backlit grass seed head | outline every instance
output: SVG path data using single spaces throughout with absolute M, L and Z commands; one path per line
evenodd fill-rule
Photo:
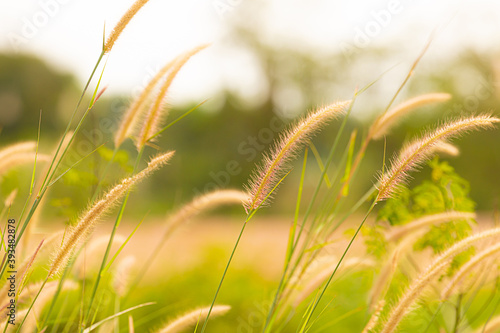
M 4 201 L 4 206 L 6 207 L 10 207 L 14 202 L 18 192 L 18 189 L 14 189 L 6 198 Z
M 445 261 L 436 266 L 432 265 L 426 270 L 416 279 L 412 282 L 398 301 L 396 305 L 393 307 L 388 319 L 384 324 L 381 333 L 390 333 L 395 331 L 400 322 L 405 316 L 421 294 L 426 286 L 427 286 L 442 273 L 443 273 L 448 266 L 449 262 Z
M 476 333 L 498 333 L 500 330 L 500 316 L 497 316 L 488 321 L 488 323 L 484 326 L 486 327 L 482 326 L 475 331 L 473 332 Z
M 296 308 L 326 281 L 332 274 L 337 263 L 330 263 L 330 265 L 326 266 L 321 269 L 305 284 L 303 288 L 295 297 L 292 304 L 293 307 Z M 346 271 L 352 269 L 360 269 L 368 267 L 373 267 L 377 264 L 372 260 L 364 258 L 354 257 L 355 258 L 350 258 L 344 261 L 340 267 L 340 271 Z
M 104 53 L 108 53 L 112 48 L 115 43 L 125 28 L 131 20 L 137 13 L 149 0 L 137 0 L 127 11 L 121 18 L 119 22 L 116 25 L 107 39 L 103 49 Z
M 273 189 L 290 167 L 286 164 L 295 157 L 306 141 L 312 137 L 318 130 L 327 124 L 327 122 L 341 115 L 349 105 L 350 101 L 343 101 L 334 103 L 330 105 L 320 108 L 301 119 L 296 124 L 283 134 L 279 140 L 274 145 L 269 155 L 265 155 L 263 162 L 254 172 L 249 183 L 248 188 L 251 198 L 245 206 L 246 211 L 250 211 L 255 209 L 262 205 Z
M 53 281 L 49 286 L 48 282 L 38 297 L 27 317 L 22 327 L 22 332 L 42 332 L 37 329 L 37 322 L 39 325 L 41 317 L 39 317 L 43 310 L 53 299 L 56 292 L 58 288 L 58 282 Z M 73 281 L 69 280 L 65 280 L 62 286 L 62 291 L 64 292 L 74 290 L 78 288 L 78 284 Z M 20 323 L 26 315 L 28 308 L 19 311 L 16 318 Z M 33 288 L 33 292 L 38 292 L 39 288 L 37 289 Z
M 117 265 L 116 269 L 113 275 L 113 282 L 112 280 L 113 287 L 116 293 L 119 297 L 123 297 L 128 291 L 131 278 L 131 273 L 136 262 L 135 256 L 129 255 L 120 260 Z
M 146 110 L 148 100 L 151 96 L 155 88 L 161 80 L 171 68 L 173 64 L 178 60 L 174 59 L 163 66 L 151 80 L 136 99 L 132 103 L 126 112 L 115 135 L 114 141 L 115 147 L 119 147 L 127 137 L 132 136 L 139 120 L 143 115 Z
M 109 243 L 110 235 L 103 235 L 89 241 L 85 247 L 84 252 L 77 259 L 74 264 L 76 275 L 83 279 L 85 274 L 87 274 L 94 269 L 97 269 L 97 263 L 104 254 Z M 114 251 L 118 249 L 126 240 L 126 237 L 120 234 L 116 234 L 113 238 L 111 246 L 111 250 Z
M 452 95 L 445 93 L 431 93 L 415 97 L 404 102 L 391 109 L 379 117 L 375 122 L 370 130 L 372 134 L 372 138 L 376 140 L 381 138 L 388 133 L 391 128 L 404 116 L 410 112 L 422 106 L 440 102 L 444 102 L 451 99 Z
M 380 319 L 380 315 L 385 306 L 386 303 L 384 299 L 383 299 L 378 302 L 374 311 L 367 324 L 363 330 L 362 333 L 368 333 L 372 331 L 375 327 Z
M 205 319 L 208 314 L 210 307 L 206 307 L 204 308 L 196 309 L 181 316 L 165 326 L 165 327 L 157 331 L 157 333 L 174 333 L 183 332 L 187 330 L 188 328 L 193 327 L 199 322 L 202 323 Z M 215 305 L 212 309 L 210 316 L 213 317 L 221 316 L 228 312 L 232 308 L 227 305 Z
M 447 142 L 443 141 L 439 142 L 437 142 L 434 148 L 435 152 L 439 154 L 455 157 L 460 155 L 460 151 L 458 147 Z
M 383 299 L 396 271 L 399 261 L 400 256 L 402 249 L 406 244 L 402 244 L 395 248 L 392 253 L 389 260 L 385 263 L 381 270 L 370 291 L 369 302 L 369 308 L 373 310 L 378 302 Z
M 496 244 L 486 248 L 479 253 L 473 257 L 460 268 L 451 279 L 447 286 L 443 290 L 441 296 L 442 300 L 448 299 L 453 292 L 456 286 L 462 282 L 466 275 L 476 268 L 479 264 L 493 256 L 497 255 L 500 251 L 500 244 Z
M 218 190 L 196 197 L 190 202 L 171 215 L 167 220 L 168 229 L 166 235 L 170 234 L 182 224 L 186 223 L 197 215 L 210 209 L 214 209 L 223 205 L 238 204 L 242 205 L 250 200 L 247 192 L 236 190 Z
M 177 57 L 171 67 L 164 82 L 161 86 L 157 95 L 149 109 L 143 122 L 137 143 L 138 150 L 148 142 L 160 129 L 160 123 L 167 115 L 168 109 L 165 105 L 165 98 L 170 87 L 177 74 L 190 58 L 208 46 L 209 45 L 201 45 Z
M 36 148 L 36 142 L 34 141 L 30 141 L 28 142 L 24 142 L 11 145 L 0 150 L 0 160 L 2 160 L 14 153 L 20 153 L 24 152 L 25 153 L 34 152 Z
M 436 225 L 441 223 L 459 220 L 470 220 L 476 218 L 476 214 L 472 212 L 449 211 L 447 212 L 423 216 L 408 223 L 402 226 L 396 227 L 391 228 L 391 231 L 387 234 L 386 239 L 388 242 L 395 241 L 399 240 L 407 235 L 412 234 L 433 225 Z
M 35 157 L 37 158 L 37 162 L 45 162 L 50 160 L 50 157 L 47 155 L 38 153 L 38 154 L 35 153 L 36 147 L 36 142 L 23 142 L 6 147 L 0 150 L 0 175 L 15 167 L 24 164 L 31 163 L 35 163 Z
M 437 143 L 447 139 L 455 137 L 474 129 L 489 128 L 493 127 L 493 124 L 499 122 L 500 119 L 487 115 L 480 115 L 461 119 L 455 121 L 446 123 L 441 127 L 432 132 L 428 133 L 406 145 L 399 154 L 392 162 L 388 171 L 380 177 L 378 186 L 379 192 L 377 198 L 378 201 L 388 199 L 397 189 L 397 188 L 405 183 L 409 177 L 409 173 L 417 168 L 431 156 Z
M 123 180 L 104 195 L 104 197 L 87 209 L 80 218 L 77 224 L 73 227 L 66 236 L 62 245 L 54 254 L 48 277 L 56 275 L 62 271 L 77 248 L 87 237 L 91 233 L 98 222 L 133 186 L 167 163 L 173 155 L 173 151 L 156 156 L 151 160 L 146 168 L 137 174 Z

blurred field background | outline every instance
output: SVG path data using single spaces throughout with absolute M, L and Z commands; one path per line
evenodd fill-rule
M 176 150 L 176 156 L 167 167 L 139 187 L 129 201 L 122 233 L 127 236 L 134 224 L 148 215 L 127 251 L 141 258 L 151 247 L 167 213 L 201 193 L 218 188 L 243 188 L 253 168 L 278 134 L 276 130 L 313 107 L 339 99 L 350 99 L 355 89 L 376 81 L 371 88 L 361 95 L 347 126 L 366 129 L 375 116 L 382 112 L 434 30 L 431 46 L 397 101 L 430 92 L 448 92 L 454 97 L 444 104 L 423 108 L 401 123 L 386 142 L 388 156 L 399 150 L 403 142 L 439 119 L 477 112 L 490 112 L 497 115 L 500 104 L 500 19 L 500 5 L 492 1 L 462 2 L 361 1 L 357 4 L 321 1 L 211 1 L 201 4 L 191 0 L 177 7 L 151 1 L 110 58 L 103 84 L 109 87 L 91 112 L 69 155 L 68 166 L 104 143 L 102 147 L 66 175 L 45 200 L 41 224 L 36 231 L 42 235 L 72 223 L 86 206 L 111 152 L 108 142 L 131 98 L 157 68 L 178 53 L 201 42 L 211 42 L 212 46 L 198 55 L 181 71 L 171 93 L 169 122 L 206 99 L 205 104 L 166 131 L 157 144 L 162 149 Z M 36 140 L 39 114 L 42 109 L 40 151 L 50 153 L 63 131 L 101 42 L 103 20 L 113 21 L 131 4 L 106 1 L 102 11 L 97 7 L 91 10 L 97 16 L 83 20 L 77 11 L 94 4 L 75 0 L 64 4 L 54 0 L 48 22 L 37 27 L 34 15 L 45 8 L 46 1 L 24 6 L 1 4 L 2 30 L 0 49 L 0 146 L 23 140 Z M 182 310 L 209 303 L 244 216 L 242 207 L 217 210 L 182 228 L 167 244 L 129 304 L 161 298 L 154 310 L 139 310 L 137 324 L 144 327 L 170 317 Z M 220 301 L 235 306 L 226 319 L 213 321 L 212 332 L 253 332 L 277 283 L 295 204 L 299 172 L 293 172 L 280 189 L 274 204 L 262 211 L 247 233 L 223 290 Z M 475 133 L 457 141 L 461 154 L 448 160 L 460 176 L 470 181 L 472 198 L 485 223 L 493 223 L 492 212 L 498 208 L 500 193 L 500 134 L 499 130 Z M 373 275 L 371 271 L 362 271 L 347 281 L 339 279 L 330 292 L 342 307 L 334 307 L 329 314 L 347 322 L 343 327 L 359 331 L 359 319 L 367 315 L 352 295 L 366 293 Z M 369 150 L 351 191 L 360 195 L 375 182 L 374 171 L 381 169 L 384 142 L 378 141 Z M 0 195 L 3 199 L 14 188 L 19 188 L 19 198 L 28 195 L 30 165 L 10 172 L 2 178 Z M 131 171 L 136 152 L 130 141 L 120 153 L 107 185 L 111 185 Z M 338 125 L 334 123 L 313 140 L 320 153 L 326 155 Z M 304 197 L 311 196 L 320 168 L 306 180 Z M 38 29 L 33 38 L 24 38 L 25 17 Z M 424 167 L 409 186 L 429 177 L 429 169 Z M 87 39 L 79 38 L 80 30 L 89 25 Z M 390 12 L 390 5 L 397 9 L 384 19 L 382 12 Z M 98 234 L 104 234 L 107 226 L 103 223 Z M 339 245 L 347 239 L 338 233 Z M 17 215 L 22 207 L 17 205 L 12 213 Z M 14 35 L 27 39 L 13 41 Z

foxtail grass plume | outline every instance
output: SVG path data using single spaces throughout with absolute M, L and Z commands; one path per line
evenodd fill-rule
M 50 160 L 49 156 L 44 154 L 36 153 L 36 142 L 24 142 L 22 143 L 14 144 L 5 148 L 0 151 L 0 175 L 5 173 L 9 170 L 17 166 L 28 163 L 34 163 L 36 158 L 38 162 L 45 162 Z
M 437 142 L 434 148 L 435 152 L 442 155 L 446 155 L 448 156 L 455 157 L 460 155 L 460 151 L 459 148 L 454 145 L 447 142 L 446 142 L 440 141 L 442 142 Z
M 23 260 L 16 268 L 16 285 L 17 291 L 23 285 L 25 281 L 29 271 L 35 260 L 38 255 L 41 248 L 45 241 L 42 241 L 31 256 Z M 10 286 L 10 283 L 5 283 L 0 290 L 0 304 L 7 302 L 8 304 L 8 294 Z
M 120 260 L 117 265 L 115 271 L 113 275 L 113 282 L 112 280 L 113 287 L 116 293 L 120 297 L 124 297 L 128 291 L 129 286 L 131 281 L 131 273 L 133 269 L 134 264 L 136 263 L 136 259 L 134 255 L 129 255 Z
M 430 226 L 435 225 L 446 222 L 461 220 L 471 220 L 476 218 L 476 214 L 472 212 L 449 211 L 441 213 L 423 216 L 406 224 L 402 226 L 391 228 L 391 231 L 387 234 L 386 239 L 389 242 L 393 241 L 397 241 L 407 235 L 412 234 Z
M 215 191 L 204 194 L 195 198 L 190 202 L 168 217 L 167 222 L 167 230 L 163 239 L 167 238 L 173 232 L 181 225 L 187 223 L 197 215 L 211 209 L 215 209 L 224 205 L 239 204 L 243 205 L 245 203 L 249 201 L 249 196 L 247 192 L 236 190 L 215 190 Z
M 466 275 L 469 273 L 485 260 L 493 256 L 497 255 L 500 250 L 500 244 L 496 244 L 486 248 L 466 262 L 453 276 L 450 281 L 442 291 L 441 298 L 444 300 L 448 299 L 458 284 L 462 282 Z
M 435 277 L 446 268 L 453 257 L 466 250 L 476 242 L 489 238 L 500 236 L 500 228 L 492 228 L 469 236 L 457 242 L 449 248 L 437 256 L 428 267 L 410 286 L 393 309 L 388 320 L 387 320 L 381 333 L 389 333 L 394 331 L 403 317 L 405 316 L 408 310 L 420 294 L 424 287 Z
M 139 136 L 136 145 L 138 150 L 153 138 L 152 137 L 160 130 L 161 120 L 165 118 L 167 115 L 168 108 L 165 107 L 165 97 L 174 79 L 180 70 L 190 58 L 208 46 L 209 45 L 201 45 L 177 57 L 170 69 L 170 70 L 164 82 L 160 88 L 156 98 L 150 107 L 143 122 Z
M 114 140 L 115 147 L 119 147 L 127 137 L 132 136 L 140 117 L 142 117 L 146 109 L 147 103 L 148 100 L 153 93 L 154 89 L 158 84 L 161 79 L 168 71 L 177 60 L 176 58 L 163 66 L 133 102 L 126 112 L 115 135 Z
M 297 308 L 303 301 L 323 284 L 332 274 L 336 264 L 331 264 L 318 271 L 295 297 L 292 304 L 292 307 Z M 374 267 L 376 263 L 372 260 L 364 258 L 354 257 L 355 258 L 350 258 L 344 261 L 340 267 L 343 271 L 354 268 Z
M 166 164 L 170 160 L 175 152 L 171 151 L 160 155 L 152 159 L 144 170 L 133 176 L 126 178 L 104 195 L 102 199 L 98 201 L 86 210 L 80 218 L 77 224 L 71 228 L 62 245 L 54 254 L 51 266 L 48 275 L 49 278 L 60 273 L 62 271 L 77 248 L 87 237 L 91 233 L 98 222 L 133 186 L 141 181 L 152 173 Z
M 55 294 L 58 289 L 58 281 L 52 281 L 47 283 L 43 289 L 38 297 L 36 302 L 30 312 L 28 314 L 28 308 L 27 308 L 18 312 L 16 318 L 20 323 L 27 313 L 28 315 L 22 327 L 22 332 L 42 332 L 44 328 L 39 331 L 37 328 L 37 324 L 41 318 L 39 317 L 42 313 L 43 310 L 49 303 L 53 298 Z M 73 281 L 69 280 L 65 280 L 62 286 L 61 292 L 62 290 L 64 292 L 74 290 L 78 289 L 78 284 Z M 32 288 L 33 292 L 37 292 L 42 284 L 36 284 L 37 288 Z
M 204 308 L 196 309 L 181 316 L 165 326 L 165 327 L 157 331 L 157 333 L 174 333 L 183 332 L 189 328 L 195 326 L 199 322 L 203 322 L 208 314 L 210 307 L 206 307 Z M 231 308 L 230 306 L 226 305 L 214 305 L 210 314 L 212 318 L 213 317 L 221 316 L 227 313 Z
M 128 317 L 128 319 L 129 333 L 134 333 L 135 331 L 133 318 L 130 314 Z
M 13 189 L 15 190 L 11 191 L 9 195 L 8 195 L 4 201 L 4 206 L 6 207 L 10 207 L 14 202 L 18 192 L 18 189 Z
M 409 286 L 393 308 L 387 320 L 384 324 L 381 333 L 390 333 L 395 331 L 400 322 L 408 312 L 409 310 L 416 301 L 426 287 L 439 275 L 445 271 L 449 264 L 447 260 L 437 265 L 432 265 L 426 270 L 416 279 Z
M 265 155 L 262 163 L 254 172 L 247 187 L 250 194 L 251 198 L 245 206 L 246 212 L 254 210 L 263 205 L 273 189 L 288 170 L 287 163 L 295 157 L 306 141 L 312 137 L 319 129 L 326 125 L 328 121 L 337 117 L 342 114 L 350 103 L 350 101 L 343 101 L 334 103 L 316 110 L 300 120 L 292 127 L 288 131 L 281 135 L 280 140 L 275 143 L 269 155 Z
M 496 316 L 490 320 L 484 325 L 475 331 L 473 332 L 476 333 L 498 333 L 500 330 L 500 316 Z
M 109 233 L 108 235 L 103 235 L 91 240 L 86 244 L 83 253 L 76 260 L 74 266 L 75 272 L 77 276 L 83 279 L 85 274 L 87 274 L 95 269 L 98 269 L 98 264 L 103 256 L 109 243 L 110 237 Z M 125 242 L 127 238 L 120 234 L 115 234 L 113 238 L 111 246 L 111 250 L 113 251 L 117 249 Z
M 369 309 L 374 310 L 375 306 L 383 299 L 393 277 L 395 272 L 398 265 L 402 247 L 406 246 L 406 244 L 402 244 L 395 248 L 391 254 L 390 259 L 385 263 L 378 276 L 375 282 L 370 291 L 369 302 Z
M 417 168 L 433 154 L 436 143 L 462 134 L 474 129 L 487 128 L 493 127 L 493 124 L 499 122 L 500 119 L 487 115 L 479 115 L 471 117 L 460 119 L 456 121 L 446 123 L 441 127 L 406 145 L 399 154 L 399 156 L 392 161 L 391 166 L 387 172 L 380 177 L 379 181 L 377 201 L 388 199 L 396 191 L 398 187 L 404 184 L 408 178 L 410 172 Z
M 377 140 L 385 136 L 389 131 L 403 116 L 416 109 L 422 106 L 440 102 L 444 102 L 452 98 L 451 94 L 444 93 L 431 93 L 429 94 L 425 94 L 408 100 L 398 105 L 380 116 L 375 122 L 370 130 L 373 139 Z
M 477 242 L 485 239 L 499 237 L 500 235 L 500 227 L 479 232 L 465 238 L 455 243 L 450 247 L 439 255 L 433 262 L 432 266 L 436 266 L 452 258 L 458 254 L 470 248 L 473 244 Z
M 362 332 L 363 333 L 369 333 L 374 329 L 378 322 L 380 318 L 380 315 L 385 306 L 386 303 L 384 299 L 383 299 L 378 302 L 374 311 L 368 322 Z
M 114 28 L 104 44 L 103 49 L 104 53 L 110 52 L 115 43 L 125 28 L 131 20 L 137 13 L 149 0 L 137 0 L 127 11 L 121 18 Z

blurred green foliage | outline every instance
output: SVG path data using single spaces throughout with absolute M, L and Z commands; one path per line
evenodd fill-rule
M 242 188 L 256 164 L 278 134 L 273 128 L 281 129 L 291 120 L 281 118 L 283 107 L 276 95 L 292 83 L 294 91 L 301 94 L 301 109 L 305 111 L 323 103 L 326 95 L 331 100 L 341 96 L 332 89 L 342 83 L 352 66 L 365 59 L 366 54 L 356 56 L 347 68 L 341 55 L 333 53 L 326 62 L 301 50 L 284 49 L 267 45 L 242 30 L 239 43 L 259 59 L 269 92 L 256 103 L 250 104 L 232 91 L 222 91 L 215 97 L 220 103 L 205 105 L 166 131 L 157 144 L 163 150 L 176 149 L 176 157 L 164 172 L 155 175 L 153 180 L 143 185 L 146 191 L 131 204 L 131 212 L 147 204 L 153 214 L 160 214 L 200 193 L 219 187 Z M 70 75 L 59 73 L 32 56 L 0 56 L 0 97 L 13 94 L 21 101 L 16 112 L 23 116 L 5 117 L 11 112 L 7 104 L 0 104 L 0 120 L 3 142 L 35 139 L 40 109 L 43 109 L 41 139 L 43 152 L 49 152 L 63 131 L 65 120 L 62 115 L 70 113 L 79 91 Z M 498 94 L 494 86 L 495 70 L 488 57 L 467 53 L 449 60 L 439 71 L 423 66 L 416 73 L 405 90 L 405 96 L 434 91 L 450 92 L 455 97 L 449 103 L 423 109 L 406 120 L 388 136 L 386 144 L 388 157 L 400 149 L 404 141 L 421 133 L 423 128 L 439 120 L 479 111 L 496 109 L 499 105 Z M 94 186 L 111 154 L 113 133 L 130 101 L 126 96 L 108 96 L 104 94 L 93 109 L 72 146 L 73 155 L 63 166 L 68 167 L 102 145 L 100 149 L 65 177 L 65 182 L 76 188 L 75 177 L 88 188 L 84 191 L 68 193 L 59 185 L 52 193 L 53 199 L 73 198 L 75 212 L 80 209 Z M 480 210 L 492 209 L 497 201 L 500 185 L 500 177 L 493 177 L 500 169 L 500 130 L 477 133 L 457 141 L 462 154 L 449 162 L 471 185 L 471 195 Z M 351 189 L 350 199 L 363 192 L 376 181 L 375 175 L 382 165 L 384 142 L 372 142 Z M 130 140 L 121 152 L 105 185 L 111 185 L 130 170 L 137 154 Z M 284 184 L 270 212 L 290 211 L 290 203 L 294 198 L 296 176 L 294 172 Z M 338 122 L 332 124 L 315 139 L 315 144 L 322 155 L 328 151 L 338 126 Z M 347 131 L 354 128 L 367 129 L 374 114 L 383 111 L 377 107 L 368 111 L 362 123 L 355 117 L 348 122 Z M 194 101 L 192 105 L 174 106 L 166 123 L 180 116 L 200 101 Z M 459 76 L 472 73 L 475 85 L 465 87 Z M 429 175 L 424 172 L 415 174 L 415 183 Z M 378 105 L 390 96 L 378 96 Z M 367 81 L 375 79 L 379 73 L 374 73 Z M 68 96 L 76 97 L 68 104 Z M 319 174 L 319 167 L 311 170 Z M 153 200 L 161 195 L 162 201 Z M 151 147 L 148 153 L 156 153 Z

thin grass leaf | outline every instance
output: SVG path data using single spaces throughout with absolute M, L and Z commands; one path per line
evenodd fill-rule
M 355 129 L 351 134 L 348 151 L 347 160 L 345 168 L 344 176 L 341 181 L 346 183 L 348 181 L 351 171 L 355 145 L 356 141 L 357 132 Z M 349 192 L 349 184 L 347 183 L 342 189 L 342 194 L 343 196 L 347 196 Z
M 103 143 L 88 154 L 80 159 L 72 165 L 62 173 L 54 180 L 50 182 L 47 186 L 47 187 L 51 187 L 52 186 L 66 174 L 74 168 L 84 160 L 90 156 L 94 153 L 99 149 L 104 146 L 105 146 L 106 143 Z
M 287 264 L 291 259 L 292 251 L 292 247 L 295 239 L 295 235 L 297 227 L 300 207 L 302 195 L 306 167 L 307 163 L 308 149 L 306 148 L 304 153 L 304 157 L 301 175 L 298 192 L 296 203 L 296 207 L 295 211 L 294 220 L 290 229 L 289 238 L 287 246 L 287 253 L 286 255 L 285 268 Z
M 105 91 L 100 92 L 98 96 L 98 93 L 100 85 L 104 73 L 105 67 L 106 69 L 107 62 L 109 59 L 109 57 L 108 57 L 105 62 L 104 64 L 99 78 L 93 93 L 91 100 L 89 104 L 88 109 L 92 109 L 94 105 L 94 104 L 100 96 Z M 106 89 L 105 87 L 104 90 Z
M 103 275 L 108 271 L 110 267 L 116 259 L 123 249 L 127 244 L 138 229 L 141 226 L 145 219 L 147 215 L 146 213 L 146 215 L 138 224 L 130 234 L 125 241 L 119 248 L 115 254 L 111 259 L 107 266 L 105 267 L 101 273 L 101 275 Z
M 38 152 L 39 146 L 40 134 L 41 130 L 42 110 L 40 110 L 39 121 L 37 134 L 37 138 L 35 152 L 35 158 L 34 165 L 33 169 L 31 182 L 29 196 L 31 197 L 33 190 L 34 186 L 36 169 L 37 163 Z
M 314 144 L 310 141 L 309 143 L 309 147 L 313 153 L 314 156 L 322 174 L 324 174 L 325 179 L 324 180 L 326 185 L 328 189 L 330 189 L 332 185 L 328 175 L 329 174 L 325 172 L 325 168 L 323 162 L 319 153 L 317 149 Z
M 196 110 L 205 103 L 205 102 L 209 100 L 207 99 L 198 104 L 194 107 L 183 114 L 171 122 L 156 133 L 155 134 L 151 136 L 150 140 L 151 140 L 163 133 L 165 131 L 172 126 Z

